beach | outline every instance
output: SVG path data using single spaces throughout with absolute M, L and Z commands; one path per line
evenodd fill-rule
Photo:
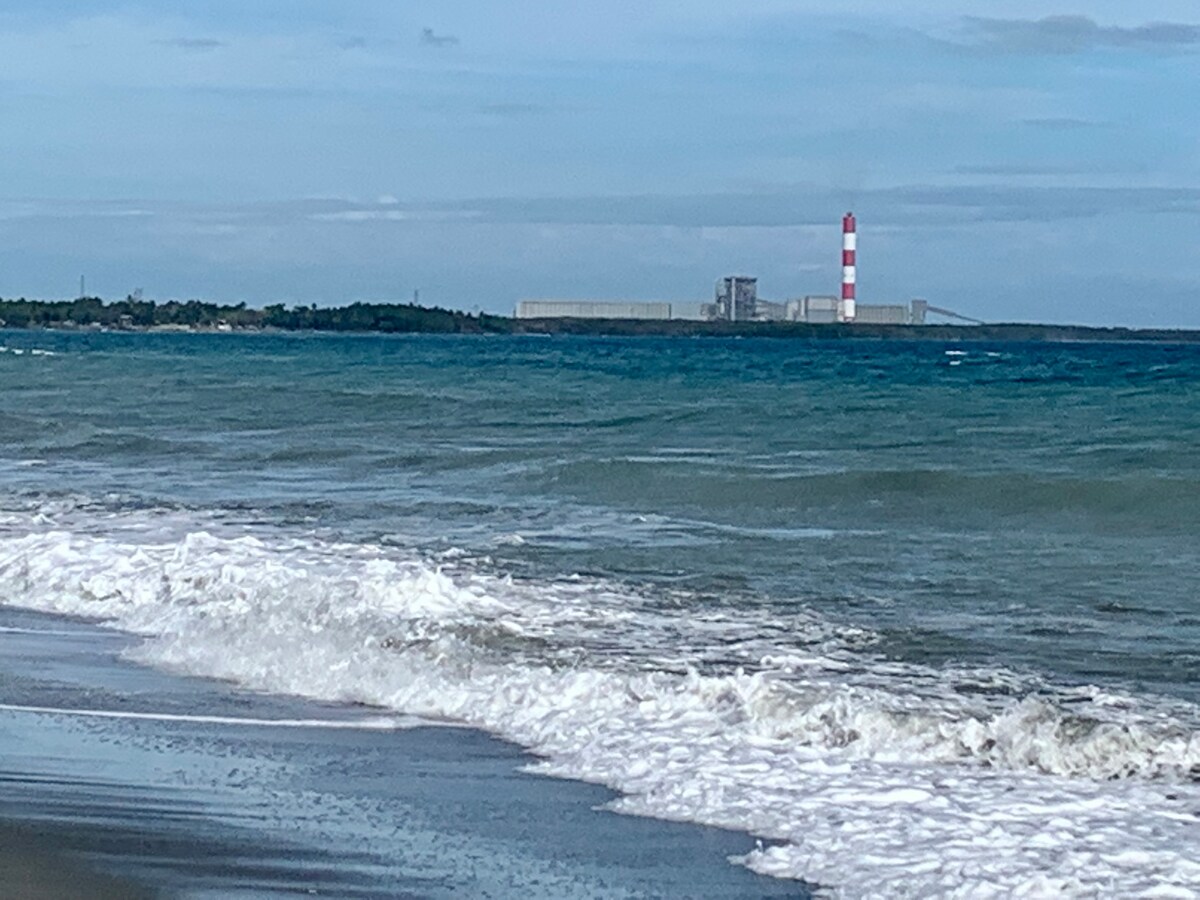
M 169 676 L 120 660 L 131 638 L 81 621 L 0 609 L 0 895 L 26 897 L 239 897 L 274 896 L 384 897 L 804 897 L 803 888 L 728 865 L 724 858 L 752 850 L 753 840 L 730 832 L 622 816 L 601 809 L 614 795 L 601 788 L 524 774 L 529 758 L 516 747 L 469 729 L 431 726 L 380 712 L 258 696 L 215 682 Z
M 105 876 L 76 863 L 61 848 L 69 842 L 69 836 L 50 833 L 40 828 L 18 829 L 0 826 L 0 875 L 3 879 L 2 895 L 30 900 L 64 900 L 68 898 L 95 898 L 99 900 L 134 900 L 154 896 L 151 892 L 131 881 Z

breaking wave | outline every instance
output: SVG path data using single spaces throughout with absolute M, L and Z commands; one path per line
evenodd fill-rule
M 741 829 L 768 842 L 739 861 L 759 872 L 815 882 L 848 896 L 1000 895 L 1103 891 L 1116 895 L 1185 896 L 1200 890 L 1200 864 L 1194 852 L 1200 832 L 1200 711 L 1185 703 L 1047 683 L 1035 676 L 1002 670 L 926 668 L 893 662 L 871 653 L 875 635 L 801 611 L 789 616 L 756 609 L 700 608 L 685 596 L 654 597 L 591 578 L 528 582 L 501 576 L 451 553 L 441 560 L 402 555 L 389 548 L 268 535 L 231 537 L 184 514 L 136 511 L 90 523 L 41 512 L 9 514 L 0 525 L 0 597 L 12 605 L 96 618 L 145 638 L 131 654 L 139 661 L 185 673 L 230 679 L 252 689 L 383 707 L 404 714 L 467 723 L 519 742 L 539 758 L 532 768 L 548 774 L 603 783 L 621 791 L 616 810 Z
M 11 347 L 4 345 L 0 345 L 0 354 L 9 354 L 19 356 L 23 355 L 36 356 L 58 356 L 59 352 L 38 348 L 25 348 Z

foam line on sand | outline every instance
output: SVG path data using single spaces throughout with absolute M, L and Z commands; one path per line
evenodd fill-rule
M 389 731 L 440 724 L 412 717 L 380 716 L 349 720 L 303 718 L 299 719 L 280 719 L 152 712 L 139 712 L 116 710 L 77 709 L 0 703 L 0 712 L 110 719 L 137 720 L 230 726 L 353 730 Z

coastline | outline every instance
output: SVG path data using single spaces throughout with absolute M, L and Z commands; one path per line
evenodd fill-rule
M 223 328 L 207 326 L 185 327 L 165 325 L 123 328 L 89 328 L 62 326 L 0 326 L 0 331 L 65 334 L 246 335 L 334 335 L 345 336 L 420 335 L 444 335 L 498 337 L 548 336 L 657 338 L 762 338 L 780 340 L 831 341 L 857 340 L 906 342 L 1035 343 L 1200 344 L 1200 330 L 1164 329 L 1014 323 L 975 325 L 912 325 L 694 322 L 685 320 L 649 321 L 635 320 L 527 319 L 503 328 L 449 330 L 438 328 L 386 329 L 349 329 L 254 327 Z
M 503 336 L 552 335 L 608 337 L 682 337 L 737 338 L 754 337 L 801 340 L 861 340 L 1012 343 L 1200 343 L 1200 329 L 1141 328 L 1017 322 L 962 324 L 815 323 L 776 321 L 728 321 L 676 319 L 525 318 L 392 303 L 355 303 L 341 307 L 298 307 L 288 310 L 279 305 L 258 309 L 193 301 L 158 303 L 130 299 L 107 304 L 98 298 L 81 298 L 75 301 L 0 300 L 0 329 L 79 333 L 209 334 L 442 334 Z
M 716 829 L 619 815 L 602 808 L 616 795 L 598 786 L 547 778 L 521 771 L 532 759 L 518 748 L 476 730 L 419 725 L 395 716 L 395 727 L 380 727 L 381 711 L 243 693 L 221 683 L 173 676 L 122 661 L 119 651 L 134 639 L 92 624 L 0 607 L 0 785 L 0 871 L 31 886 L 22 896 L 91 897 L 318 895 L 349 897 L 574 896 L 806 897 L 804 885 L 757 875 L 727 860 L 753 848 L 752 837 Z
M 1067 343 L 1192 345 L 1200 343 L 1200 330 L 1162 329 L 1012 323 L 989 325 L 911 325 L 693 322 L 681 320 L 651 321 L 632 320 L 528 319 L 502 329 L 348 329 L 253 327 L 236 328 L 157 326 L 122 328 L 90 328 L 55 326 L 0 326 L 0 332 L 77 335 L 102 334 L 185 335 L 275 335 L 398 336 L 529 337 L 668 338 L 753 338 L 823 342 L 832 341 L 891 341 L 904 343 L 1057 344 Z

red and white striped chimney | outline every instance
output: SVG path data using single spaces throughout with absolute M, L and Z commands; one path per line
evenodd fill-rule
M 841 299 L 841 320 L 848 322 L 854 321 L 856 316 L 856 220 L 852 212 L 848 212 L 843 218 L 842 284 Z

